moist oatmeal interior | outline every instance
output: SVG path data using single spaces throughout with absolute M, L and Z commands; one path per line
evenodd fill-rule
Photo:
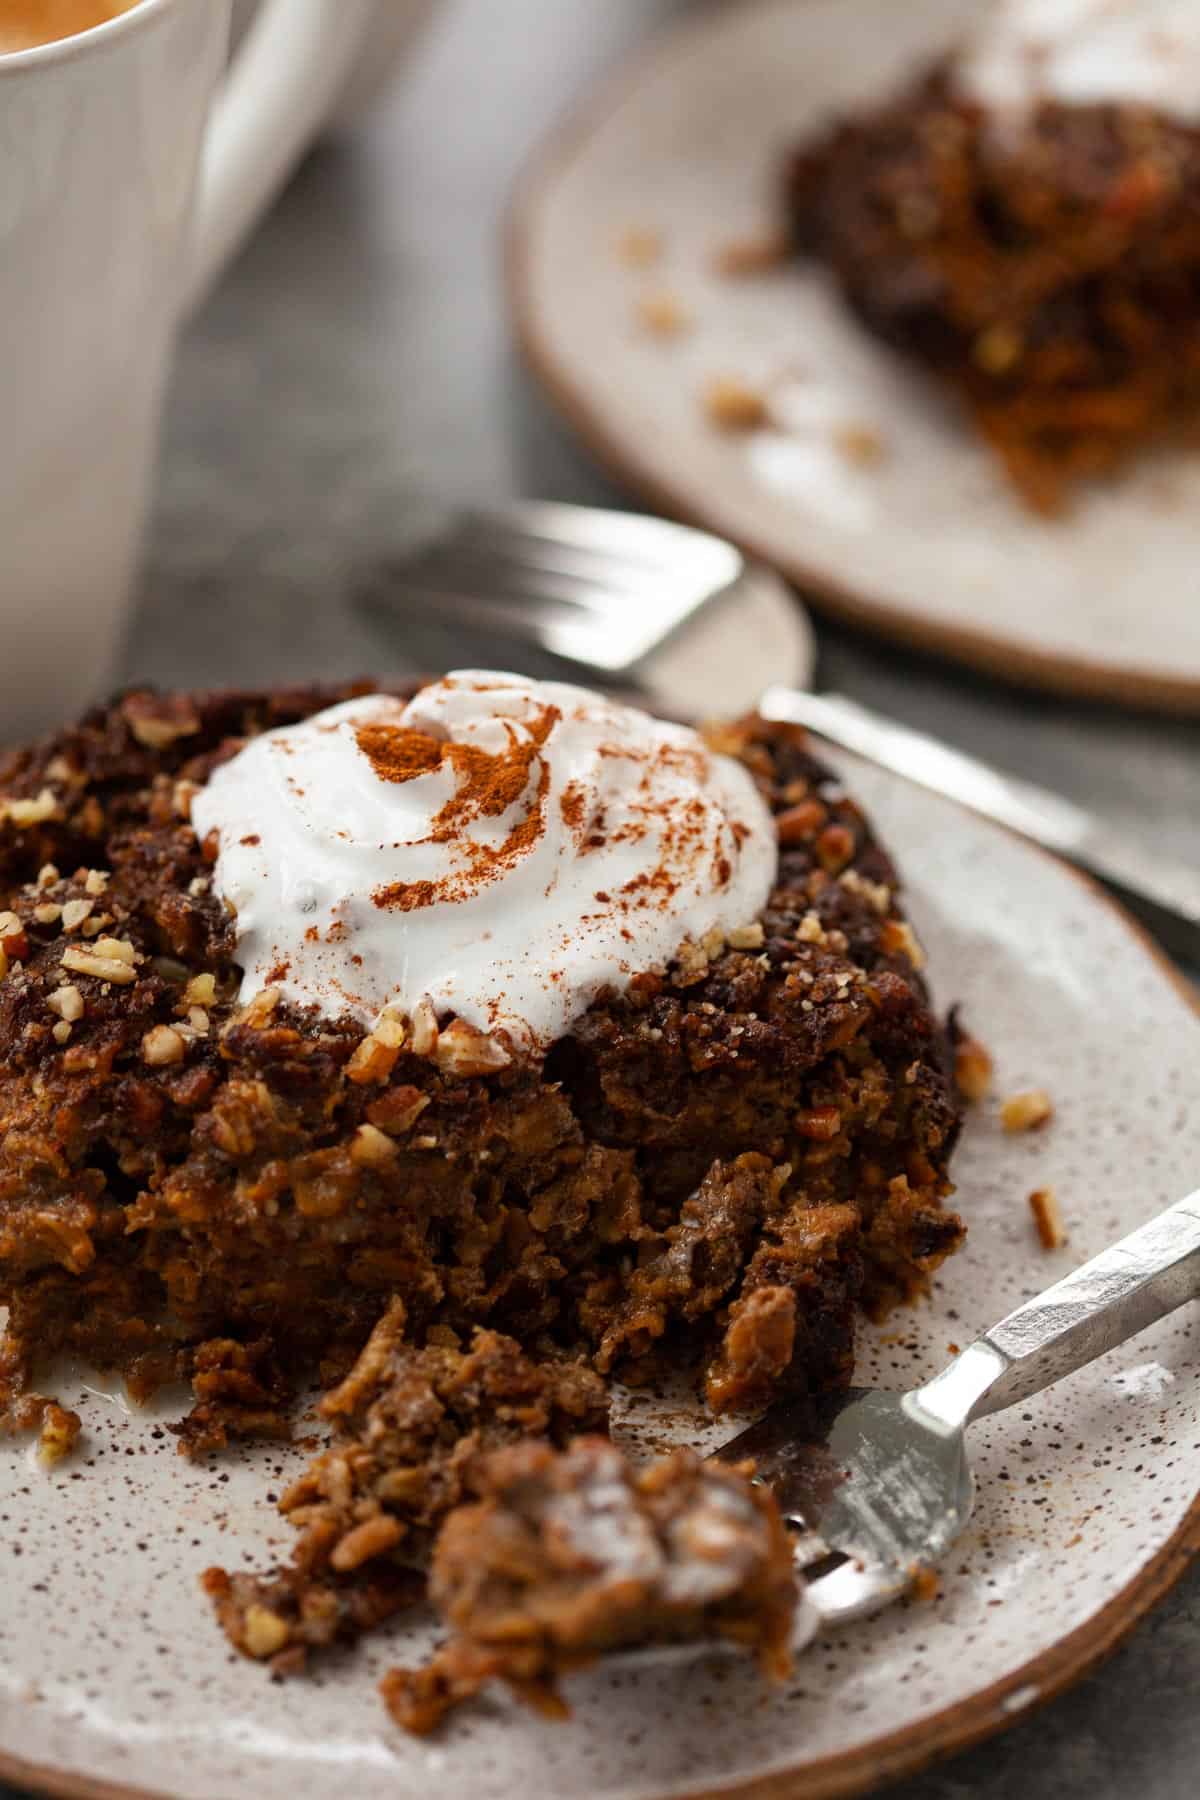
M 362 686 L 239 694 L 129 694 L 40 746 L 0 755 L 0 1301 L 10 1312 L 0 1357 L 0 1423 L 17 1430 L 47 1415 L 36 1385 L 59 1350 L 122 1372 L 137 1397 L 176 1377 L 192 1381 L 196 1403 L 178 1431 L 189 1454 L 219 1448 L 232 1435 L 286 1435 L 295 1382 L 314 1373 L 337 1386 L 323 1404 L 334 1440 L 283 1502 L 299 1534 L 294 1561 L 266 1576 L 208 1577 L 229 1636 L 246 1653 L 293 1667 L 311 1648 L 358 1633 L 407 1601 L 446 1511 L 468 1496 L 483 1451 L 526 1438 L 560 1445 L 603 1424 L 603 1384 L 696 1369 L 710 1407 L 747 1407 L 848 1382 L 856 1318 L 915 1298 L 962 1235 L 946 1171 L 960 1123 L 946 1033 L 932 1015 L 893 865 L 863 815 L 794 729 L 751 719 L 714 733 L 715 744 L 747 765 L 776 818 L 778 878 L 763 915 L 600 998 L 546 1057 L 492 1068 L 446 1020 L 372 1032 L 266 995 L 241 1008 L 231 920 L 211 889 L 211 853 L 189 826 L 190 798 L 216 764 L 252 735 L 369 689 Z
M 580 1438 L 565 1452 L 532 1442 L 491 1452 L 478 1464 L 473 1481 L 480 1498 L 450 1514 L 436 1545 L 429 1594 L 456 1635 L 419 1670 L 393 1669 L 380 1684 L 385 1702 L 398 1723 L 417 1734 L 427 1732 L 495 1675 L 504 1678 L 521 1699 L 554 1717 L 565 1711 L 556 1678 L 603 1655 L 626 1647 L 721 1637 L 755 1653 L 765 1674 L 781 1680 L 790 1670 L 790 1643 L 798 1593 L 791 1544 L 772 1496 L 751 1483 L 752 1465 L 724 1467 L 682 1449 L 636 1474 L 611 1443 Z
M 489 1451 L 527 1439 L 564 1446 L 574 1435 L 607 1429 L 608 1401 L 604 1384 L 591 1368 L 554 1354 L 532 1359 L 511 1339 L 487 1330 L 477 1333 L 469 1351 L 434 1341 L 417 1351 L 406 1340 L 404 1303 L 395 1299 L 379 1322 L 351 1373 L 322 1399 L 320 1412 L 332 1427 L 331 1443 L 281 1497 L 279 1508 L 300 1533 L 292 1561 L 265 1576 L 211 1569 L 203 1579 L 225 1633 L 243 1654 L 269 1662 L 280 1675 L 301 1667 L 310 1651 L 354 1639 L 421 1596 L 421 1575 L 442 1522 L 473 1495 L 478 1472 Z

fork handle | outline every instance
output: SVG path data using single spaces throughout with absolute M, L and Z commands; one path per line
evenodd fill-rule
M 1007 1316 L 912 1396 L 914 1406 L 951 1426 L 959 1426 L 1030 1397 L 1132 1337 L 1200 1293 L 1200 1189 L 1163 1212 Z

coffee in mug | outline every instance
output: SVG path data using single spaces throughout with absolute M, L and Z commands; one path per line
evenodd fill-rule
M 108 21 L 138 4 L 140 0 L 2 0 L 0 7 L 0 55 L 21 51 L 81 33 Z

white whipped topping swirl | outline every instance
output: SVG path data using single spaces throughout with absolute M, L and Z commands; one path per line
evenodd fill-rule
M 371 1023 L 389 1005 L 411 1014 L 423 998 L 520 1050 L 544 1048 L 567 1030 L 606 986 L 621 991 L 635 974 L 667 964 L 685 941 L 752 922 L 768 898 L 777 866 L 776 835 L 768 808 L 743 765 L 709 750 L 696 733 L 571 685 L 465 670 L 429 686 L 407 703 L 377 695 L 352 700 L 251 740 L 194 798 L 191 817 L 198 835 L 218 834 L 214 888 L 235 912 L 243 1002 L 271 986 L 295 1002 Z
M 1076 105 L 1116 103 L 1141 105 L 1190 123 L 1200 122 L 1200 7 L 1195 0 L 997 0 L 959 59 L 955 79 L 960 92 L 1001 114 L 1026 114 L 1044 99 Z

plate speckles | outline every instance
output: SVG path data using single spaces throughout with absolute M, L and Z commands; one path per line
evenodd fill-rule
M 985 1422 L 971 1433 L 981 1497 L 972 1527 L 940 1572 L 939 1595 L 822 1639 L 804 1655 L 788 1688 L 765 1698 L 755 1675 L 724 1658 L 673 1671 L 576 1678 L 571 1722 L 547 1726 L 495 1695 L 430 1745 L 404 1739 L 387 1725 L 373 1683 L 391 1661 L 417 1657 L 435 1634 L 425 1617 L 380 1636 L 366 1653 L 327 1660 L 314 1679 L 275 1684 L 227 1651 L 195 1583 L 208 1562 L 247 1567 L 286 1551 L 290 1534 L 269 1505 L 303 1454 L 269 1446 L 197 1469 L 181 1460 L 163 1426 L 172 1404 L 142 1416 L 82 1392 L 86 1439 L 80 1455 L 49 1475 L 30 1468 L 24 1446 L 0 1446 L 0 1550 L 6 1577 L 0 1629 L 0 1749 L 69 1786 L 73 1777 L 200 1800 L 215 1794 L 258 1800 L 425 1800 L 432 1778 L 443 1800 L 502 1800 L 522 1781 L 561 1796 L 655 1800 L 745 1783 L 764 1795 L 803 1776 L 806 1796 L 877 1778 L 883 1754 L 914 1762 L 937 1746 L 1007 1722 L 1078 1670 L 1141 1610 L 1170 1572 L 1170 1547 L 1200 1524 L 1200 1321 L 1193 1307 L 1018 1410 Z M 941 1272 L 931 1303 L 865 1336 L 859 1371 L 866 1382 L 902 1386 L 921 1379 L 1007 1310 L 1196 1184 L 1200 1023 L 1172 978 L 1113 909 L 1066 870 L 1013 838 L 890 776 L 838 759 L 907 871 L 911 906 L 942 1004 L 958 999 L 997 1060 L 994 1098 L 972 1116 L 955 1170 L 969 1243 Z M 728 1430 L 700 1430 L 676 1395 L 660 1403 L 638 1394 L 626 1414 L 642 1442 L 687 1438 L 712 1447 Z M 1057 1114 L 1045 1131 L 1017 1139 L 1001 1130 L 997 1099 L 1033 1085 L 1049 1089 Z M 1056 1188 L 1071 1232 L 1067 1248 L 1040 1250 L 1025 1198 L 1039 1184 Z

